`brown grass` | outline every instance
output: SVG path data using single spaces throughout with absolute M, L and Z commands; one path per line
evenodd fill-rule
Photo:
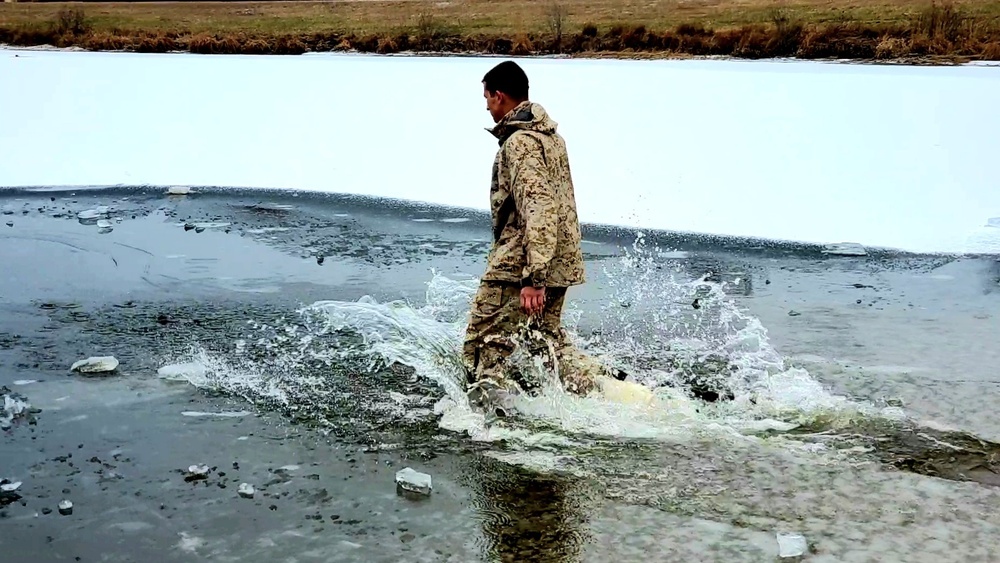
M 873 60 L 1000 60 L 1000 0 L 959 0 L 943 4 L 921 0 L 740 0 L 512 0 L 393 0 L 347 0 L 332 2 L 92 2 L 74 3 L 26 2 L 0 4 L 0 44 L 76 46 L 94 50 L 129 50 L 152 52 L 180 50 L 201 53 L 297 54 L 309 51 L 358 51 L 388 54 L 406 51 L 530 55 L 566 53 L 578 56 L 672 57 L 718 55 L 751 58 L 784 56 Z

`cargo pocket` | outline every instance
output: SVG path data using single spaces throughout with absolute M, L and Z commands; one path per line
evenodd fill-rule
M 494 315 L 501 309 L 503 302 L 503 288 L 498 285 L 490 284 L 481 284 L 477 292 L 472 305 L 472 310 L 475 315 L 481 317 L 488 317 Z

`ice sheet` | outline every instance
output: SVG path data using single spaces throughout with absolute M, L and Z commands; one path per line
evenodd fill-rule
M 991 161 L 998 148 L 1000 73 L 986 66 L 942 67 L 870 66 L 811 62 L 531 60 L 521 60 L 531 79 L 533 99 L 545 106 L 568 141 L 582 221 L 820 243 L 849 242 L 927 252 L 1000 252 L 1000 229 L 985 225 L 1000 214 L 1000 193 Z M 482 98 L 481 76 L 500 59 L 465 57 L 391 57 L 321 54 L 293 57 L 102 53 L 0 50 L 0 186 L 138 184 L 283 188 L 367 194 L 485 210 L 495 141 L 484 129 L 492 124 Z

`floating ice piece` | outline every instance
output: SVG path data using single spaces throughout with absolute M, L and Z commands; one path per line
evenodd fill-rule
M 823 254 L 842 256 L 867 256 L 867 251 L 863 246 L 857 243 L 843 242 L 839 243 L 829 244 L 824 247 Z
M 6 479 L 2 479 L 0 482 L 0 508 L 22 499 L 22 497 L 15 491 L 21 486 L 21 482 L 11 483 Z
M 78 219 L 83 220 L 93 220 L 103 216 L 107 213 L 105 212 L 103 213 L 97 209 L 87 209 L 89 210 L 80 211 L 77 215 Z
M 0 485 L 0 492 L 6 493 L 13 492 L 20 488 L 23 482 L 14 482 L 12 483 L 8 483 Z
M 401 489 L 406 492 L 415 493 L 419 495 L 430 495 L 432 488 L 432 479 L 430 475 L 419 472 L 409 467 L 406 467 L 396 473 L 396 477 L 397 489 Z
M 188 469 L 188 475 L 186 476 L 186 480 L 191 480 L 202 479 L 206 478 L 210 468 L 206 465 L 191 465 Z
M 24 397 L 11 391 L 5 387 L 0 387 L 0 395 L 2 395 L 2 410 L 0 410 L 0 429 L 7 430 L 12 426 L 14 419 L 22 416 L 29 410 L 30 406 Z
M 238 489 L 238 493 L 241 497 L 250 499 L 254 497 L 255 491 L 253 486 L 247 483 L 241 483 Z
M 70 515 L 73 510 L 73 503 L 68 500 L 62 500 L 58 505 L 58 510 L 61 515 Z
M 264 228 L 252 229 L 248 229 L 245 231 L 249 234 L 264 234 L 272 232 L 285 232 L 290 229 L 286 227 L 262 227 Z
M 988 218 L 986 225 L 988 227 L 993 227 L 1000 228 L 1000 217 L 996 217 L 992 218 Z
M 250 415 L 253 412 L 247 411 L 228 411 L 214 412 L 192 411 L 183 411 L 181 414 L 188 417 L 213 417 L 232 418 L 236 418 Z
M 98 228 L 105 229 L 113 228 L 112 227 L 112 222 L 106 219 L 100 219 L 102 220 L 98 220 L 96 224 Z
M 806 538 L 800 534 L 781 532 L 776 534 L 776 537 L 779 549 L 779 558 L 791 558 L 804 556 L 808 549 Z
M 39 381 L 37 380 L 15 380 L 12 385 L 21 386 L 27 385 L 31 384 L 36 383 Z
M 168 188 L 167 193 L 169 195 L 187 195 L 191 193 L 191 188 L 187 186 L 173 186 Z
M 86 359 L 75 362 L 71 367 L 71 371 L 78 371 L 82 373 L 92 373 L 113 372 L 119 365 L 119 361 L 112 356 L 99 356 L 97 357 L 90 357 Z

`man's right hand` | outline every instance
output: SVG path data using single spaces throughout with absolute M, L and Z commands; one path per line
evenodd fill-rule
M 545 287 L 538 288 L 532 287 L 525 287 L 521 289 L 521 307 L 529 316 L 539 314 L 544 310 L 545 298 Z

